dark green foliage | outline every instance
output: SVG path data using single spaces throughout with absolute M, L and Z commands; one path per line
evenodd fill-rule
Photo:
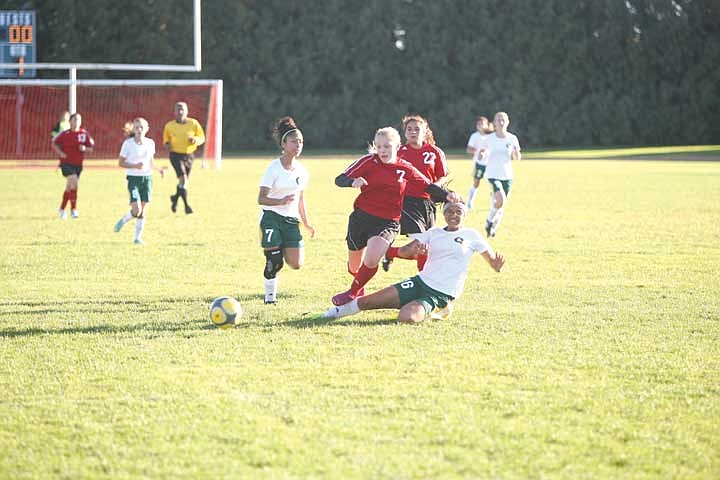
M 185 77 L 190 78 L 222 78 L 225 83 L 225 145 L 228 152 L 272 147 L 269 128 L 275 117 L 293 114 L 304 131 L 308 148 L 364 148 L 378 126 L 399 125 L 402 114 L 415 111 L 428 117 L 441 147 L 463 148 L 478 113 L 491 117 L 498 110 L 506 110 L 524 146 L 677 144 L 720 143 L 720 8 L 715 0 L 373 0 L 358 2 L 346 0 L 206 0 L 203 4 L 203 72 L 196 74 L 113 72 L 81 72 L 81 78 Z M 36 8 L 38 16 L 38 60 L 45 62 L 115 62 L 192 64 L 192 1 L 133 0 L 120 4 L 113 1 L 36 0 L 15 3 L 4 8 Z M 44 71 L 40 76 L 57 77 L 59 71 Z

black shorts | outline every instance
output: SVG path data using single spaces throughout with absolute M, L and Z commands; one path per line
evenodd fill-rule
M 433 227 L 435 223 L 436 213 L 436 208 L 435 204 L 431 199 L 427 199 L 405 196 L 403 202 L 401 219 L 400 224 L 401 228 L 400 233 L 406 235 L 417 233 L 421 233 Z
M 360 250 L 366 247 L 368 241 L 371 237 L 378 236 L 386 240 L 391 244 L 397 235 L 400 227 L 397 221 L 386 219 L 369 214 L 356 208 L 349 217 L 348 227 L 346 241 L 349 250 L 354 251 Z
M 71 175 L 76 175 L 79 177 L 83 169 L 83 166 L 73 165 L 65 163 L 61 163 L 60 166 L 62 174 L 65 178 Z
M 183 154 L 174 152 L 170 152 L 169 156 L 172 167 L 173 167 L 178 178 L 182 176 L 189 176 L 191 171 L 194 158 L 192 154 Z

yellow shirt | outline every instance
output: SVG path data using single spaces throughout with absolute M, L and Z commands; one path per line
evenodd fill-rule
M 185 123 L 178 123 L 175 119 L 167 122 L 163 131 L 163 144 L 170 144 L 170 150 L 175 153 L 186 154 L 192 153 L 201 145 L 205 142 L 205 134 L 199 122 L 192 118 L 188 117 Z M 188 141 L 190 136 L 196 137 L 193 145 Z

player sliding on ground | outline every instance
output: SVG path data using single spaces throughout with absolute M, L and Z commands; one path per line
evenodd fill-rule
M 450 315 L 452 302 L 462 293 L 472 255 L 477 251 L 495 271 L 500 272 L 505 264 L 505 259 L 502 254 L 493 251 L 485 238 L 476 230 L 462 226 L 467 210 L 463 202 L 449 202 L 444 205 L 443 212 L 447 225 L 443 228 L 437 227 L 415 235 L 414 240 L 399 249 L 399 255 L 406 259 L 425 254 L 429 256 L 423 270 L 416 276 L 385 288 L 372 294 L 359 297 L 343 305 L 331 307 L 322 317 L 333 319 L 355 314 L 362 310 L 383 309 L 399 309 L 398 320 L 403 323 L 419 323 L 427 318 L 442 319 Z

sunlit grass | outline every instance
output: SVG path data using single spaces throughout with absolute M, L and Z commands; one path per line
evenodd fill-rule
M 497 275 L 476 258 L 452 318 L 415 327 L 396 324 L 394 311 L 367 312 L 330 323 L 320 318 L 332 295 L 347 288 L 345 227 L 356 191 L 336 188 L 332 180 L 354 156 L 304 158 L 312 176 L 306 199 L 319 235 L 306 243 L 306 263 L 301 270 L 280 272 L 280 304 L 268 307 L 262 303 L 263 258 L 258 245 L 257 183 L 271 157 L 225 160 L 222 171 L 196 169 L 189 192 L 195 215 L 171 214 L 168 204 L 175 180 L 157 178 L 143 248 L 132 245 L 132 223 L 117 235 L 111 228 L 127 206 L 122 169 L 89 165 L 80 180 L 80 219 L 61 222 L 56 213 L 64 179 L 51 169 L 0 169 L 0 220 L 4 233 L 0 266 L 0 478 L 674 478 L 717 478 L 720 474 L 720 218 L 720 162 L 665 161 L 533 160 L 516 163 L 516 177 L 505 220 L 492 244 L 509 258 L 506 271 Z M 240 326 L 229 331 L 211 327 L 207 309 L 213 298 L 227 294 L 239 298 L 245 312 Z M 412 262 L 396 261 L 389 273 L 379 272 L 369 286 L 371 291 L 414 274 Z M 452 156 L 452 187 L 464 195 L 470 182 L 470 161 Z M 466 223 L 481 230 L 487 208 L 481 197 Z

